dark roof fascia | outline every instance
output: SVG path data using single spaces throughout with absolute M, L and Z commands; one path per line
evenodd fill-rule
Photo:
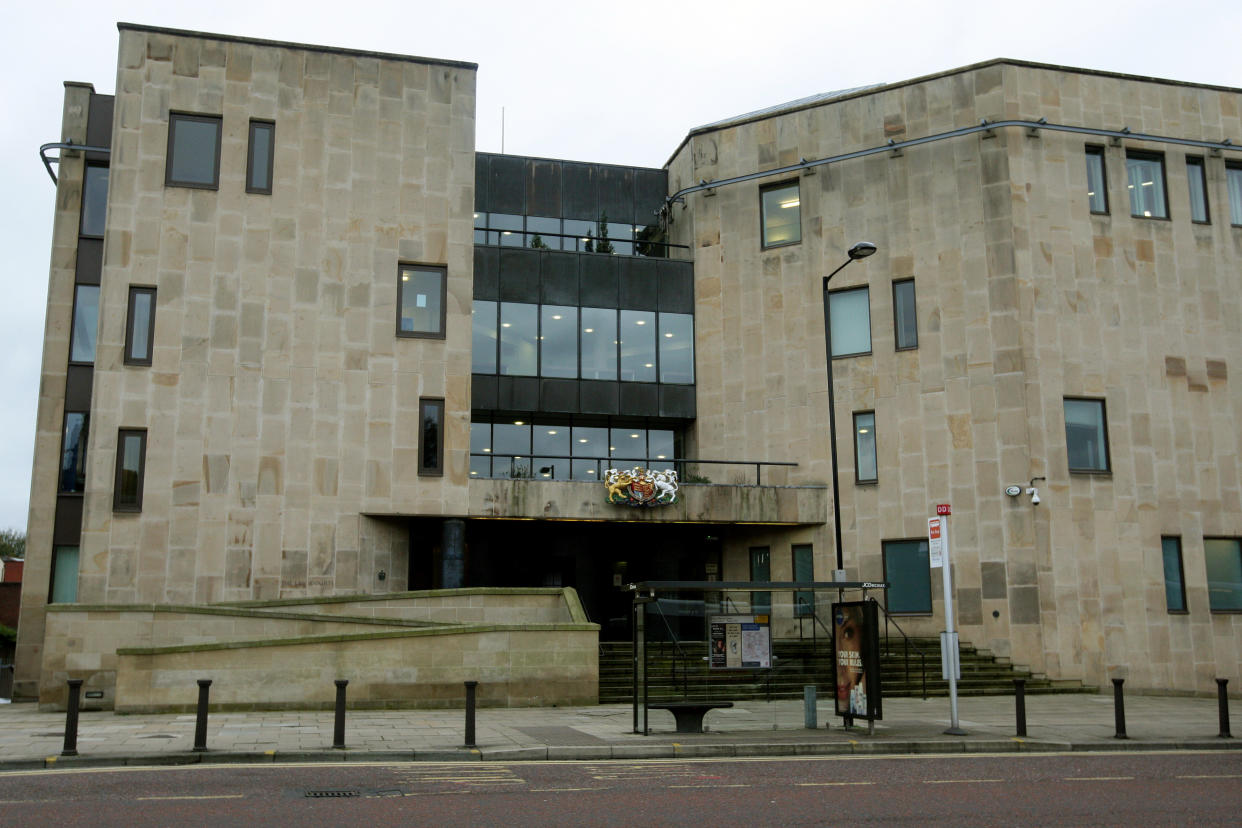
M 566 164 L 577 164 L 594 167 L 605 167 L 628 170 L 639 170 L 666 173 L 665 168 L 599 162 L 539 156 L 516 155 L 507 153 L 501 153 L 488 151 L 476 150 L 475 154 L 506 158 Z
M 477 71 L 478 63 L 397 54 L 255 38 L 168 28 L 121 22 L 117 22 L 118 31 L 133 31 L 199 39 L 331 54 L 452 67 Z
M 895 82 L 873 86 L 854 92 L 820 101 L 816 101 L 782 110 L 761 113 L 748 118 L 729 119 L 689 130 L 665 164 L 666 170 L 692 137 L 788 114 L 856 99 L 938 79 L 975 71 L 992 66 L 1004 65 L 1041 70 L 1064 72 L 1133 81 L 1242 94 L 1242 89 L 1227 86 L 1204 84 L 1101 70 L 1096 70 L 1008 58 L 996 58 L 965 66 Z

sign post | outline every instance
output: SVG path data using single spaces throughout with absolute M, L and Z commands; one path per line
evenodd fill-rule
M 937 517 L 928 519 L 929 553 L 929 563 L 932 568 L 943 568 L 944 609 L 946 630 L 941 634 L 942 677 L 949 682 L 951 722 L 945 733 L 951 735 L 966 735 L 959 725 L 957 694 L 957 682 L 960 677 L 960 660 L 958 635 L 955 631 L 948 529 L 948 518 L 951 514 L 950 504 L 937 504 L 936 509 Z

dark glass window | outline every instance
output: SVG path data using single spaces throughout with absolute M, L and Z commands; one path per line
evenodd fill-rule
M 766 248 L 794 244 L 800 242 L 800 203 L 799 182 L 790 182 L 761 189 L 762 223 L 762 246 Z
M 1165 190 L 1165 182 L 1163 156 L 1158 154 L 1129 152 L 1126 158 L 1128 185 L 1132 217 L 1169 218 Z
M 486 230 L 488 218 L 488 213 L 473 212 L 474 240 L 474 244 L 488 244 L 488 234 Z
M 471 423 L 471 475 L 475 477 L 526 477 L 553 479 L 600 480 L 607 468 L 670 468 L 676 455 L 676 435 L 672 429 L 649 429 L 642 425 L 574 425 L 570 418 L 530 421 L 518 420 L 490 423 L 482 419 Z
M 885 580 L 890 584 L 887 594 L 889 611 L 893 613 L 928 614 L 932 611 L 930 565 L 928 540 L 883 541 L 883 553 Z
M 1086 152 L 1087 192 L 1089 209 L 1091 213 L 1102 214 L 1108 214 L 1107 189 L 1103 147 L 1095 146 L 1087 146 Z
M 875 416 L 873 412 L 854 413 L 855 448 L 856 464 L 856 482 L 877 482 L 877 465 L 875 423 Z
M 830 292 L 829 298 L 831 337 L 831 350 L 833 357 L 871 353 L 871 343 L 869 305 L 869 291 L 867 287 Z
M 80 235 L 85 236 L 102 237 L 104 233 L 109 175 L 109 167 L 88 165 L 85 169 L 80 230 Z
M 647 467 L 647 435 L 645 429 L 631 428 L 612 428 L 610 435 L 610 454 L 612 458 L 612 466 L 616 468 Z
M 693 316 L 689 314 L 659 313 L 659 330 L 660 381 L 664 383 L 683 383 L 688 384 L 694 382 L 694 349 Z
M 915 286 L 913 278 L 893 282 L 894 329 L 895 337 L 895 346 L 897 350 L 913 349 L 918 347 L 916 301 L 915 296 Z
M 1195 157 L 1187 157 L 1187 178 L 1189 194 L 1191 219 L 1197 223 L 1208 223 L 1210 218 L 1207 194 L 1204 159 Z
M 274 152 L 274 122 L 251 120 L 249 127 L 249 140 L 247 160 L 247 192 L 253 193 L 268 194 L 272 193 Z
M 793 566 L 794 580 L 798 582 L 810 582 L 814 581 L 813 572 L 813 546 L 809 544 L 794 544 L 791 548 L 793 560 Z M 794 593 L 794 616 L 813 616 L 815 611 L 815 593 L 810 590 L 799 590 Z
M 79 493 L 85 490 L 85 470 L 89 423 L 89 412 L 66 412 L 64 422 L 64 431 L 62 443 L 62 458 L 59 483 L 59 491 L 63 493 Z
M 1242 541 L 1235 538 L 1204 538 L 1204 547 L 1210 611 L 1242 611 Z
M 399 269 L 399 294 L 397 335 L 406 337 L 445 338 L 445 318 L 446 268 L 440 267 L 401 265 Z
M 765 546 L 750 547 L 750 581 L 763 583 L 771 581 L 770 564 L 770 548 Z M 751 592 L 751 611 L 756 614 L 771 614 L 771 591 L 766 591 Z
M 500 361 L 499 366 L 501 375 L 533 376 L 537 374 L 537 335 L 538 317 L 536 304 L 506 303 L 500 304 Z
M 126 332 L 125 355 L 125 364 L 144 365 L 152 365 L 156 289 L 149 287 L 137 287 L 131 286 L 129 290 L 128 317 Z
M 141 511 L 145 464 L 147 433 L 145 429 L 120 429 L 118 435 L 115 482 L 114 487 L 114 511 Z
M 633 225 L 617 223 L 607 223 L 606 228 L 608 236 L 608 243 L 612 246 L 614 254 L 623 255 L 633 255 Z
M 593 238 L 596 232 L 595 223 L 590 221 L 565 219 L 563 223 L 563 233 L 569 237 L 564 240 L 564 250 L 586 251 L 588 243 L 594 247 Z
M 443 456 L 444 400 L 437 398 L 420 398 L 419 407 L 420 434 L 419 443 L 419 475 L 443 475 Z
M 534 424 L 532 428 L 532 449 L 535 456 L 532 465 L 537 478 L 552 479 L 569 479 L 572 473 L 571 460 L 571 427 L 566 424 Z
M 96 355 L 97 328 L 99 315 L 99 286 L 79 284 L 75 286 L 74 314 L 71 338 L 70 361 L 76 363 L 93 363 Z
M 620 349 L 620 377 L 622 381 L 655 382 L 657 377 L 655 365 L 656 359 L 656 317 L 655 312 L 623 310 L 620 313 L 619 337 Z
M 525 243 L 522 231 L 523 227 L 523 217 L 519 215 L 493 213 L 489 215 L 488 226 L 492 228 L 488 235 L 488 243 L 495 245 L 523 247 Z
M 1184 583 L 1181 542 L 1180 537 L 1163 537 L 1161 541 L 1165 581 L 1167 610 L 1171 613 L 1182 613 L 1187 611 Z
M 56 546 L 54 548 L 49 603 L 76 603 L 77 589 L 79 562 L 79 546 Z
M 521 420 L 510 423 L 495 423 L 492 427 L 492 435 L 493 475 L 497 477 L 530 478 L 532 473 L 531 464 L 531 428 L 529 424 Z
M 650 464 L 654 467 L 658 467 L 661 461 L 671 461 L 675 456 L 675 442 L 674 431 L 653 429 L 648 431 L 648 455 L 650 459 Z
M 1230 207 L 1231 223 L 1235 226 L 1242 226 L 1242 165 L 1226 164 L 1226 176 L 1227 190 Z
M 560 236 L 560 219 L 556 218 L 529 216 L 526 219 L 527 245 L 532 248 L 558 250 L 562 248 Z
M 169 118 L 169 131 L 166 167 L 166 185 L 212 189 L 218 189 L 221 136 L 221 117 L 170 113 Z
M 470 435 L 470 476 L 475 477 L 488 477 L 492 476 L 491 449 L 491 422 L 471 422 Z
M 617 380 L 617 311 L 609 309 L 581 308 L 581 375 L 582 379 Z
M 610 465 L 605 458 L 609 458 L 609 432 L 608 428 L 574 426 L 572 430 L 572 452 L 575 458 L 573 462 L 573 478 L 579 480 L 598 480 L 603 479 L 602 471 L 607 469 Z M 595 459 L 577 459 L 580 458 L 600 458 L 605 460 Z
M 577 340 L 578 324 L 576 307 L 547 305 L 542 305 L 541 310 L 540 347 L 540 375 L 546 377 L 574 378 L 578 377 L 578 359 Z
M 497 315 L 498 307 L 496 301 L 474 300 L 472 312 L 472 371 L 476 373 L 497 373 Z
M 1109 470 L 1105 408 L 1103 400 L 1066 398 L 1064 402 L 1068 461 L 1069 471 L 1105 472 Z

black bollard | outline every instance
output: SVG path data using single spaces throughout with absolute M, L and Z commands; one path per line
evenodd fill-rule
M 1217 678 L 1216 680 L 1218 687 L 1218 703 L 1220 731 L 1218 735 L 1219 738 L 1232 738 L 1230 727 L 1227 690 L 1228 679 Z
M 346 700 L 346 688 L 349 682 L 343 679 L 335 679 L 336 693 L 335 718 L 333 744 L 334 749 L 345 749 L 345 722 Z
M 206 752 L 209 689 L 212 683 L 211 679 L 198 679 L 197 683 L 199 688 L 195 735 L 193 750 L 197 752 Z
M 84 680 L 78 679 L 71 679 L 67 681 L 69 689 L 63 748 L 61 754 L 63 756 L 74 756 L 79 755 L 76 747 L 78 728 L 80 691 Z
M 1025 679 L 1021 678 L 1013 679 L 1015 689 L 1016 736 L 1020 737 L 1027 737 L 1025 701 Z
M 1128 738 L 1126 732 L 1123 692 L 1122 687 L 1124 679 L 1114 678 L 1112 682 L 1114 686 L 1115 720 L 1115 725 L 1116 731 L 1115 738 L 1122 739 Z
M 466 693 L 465 708 L 465 748 L 476 748 L 475 723 L 477 681 L 464 681 Z

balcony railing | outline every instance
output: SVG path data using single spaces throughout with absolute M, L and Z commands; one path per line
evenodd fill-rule
M 695 458 L 596 458 L 561 455 L 546 455 L 534 456 L 485 452 L 471 454 L 471 477 L 481 479 L 517 479 L 591 482 L 603 480 L 608 469 L 630 469 L 637 466 L 657 470 L 674 469 L 681 483 L 721 483 L 725 485 L 763 485 L 763 472 L 766 467 L 797 467 L 797 462 L 738 460 L 714 460 Z M 713 480 L 705 473 L 717 469 L 732 473 L 726 481 Z M 752 473 L 754 483 L 748 482 Z

